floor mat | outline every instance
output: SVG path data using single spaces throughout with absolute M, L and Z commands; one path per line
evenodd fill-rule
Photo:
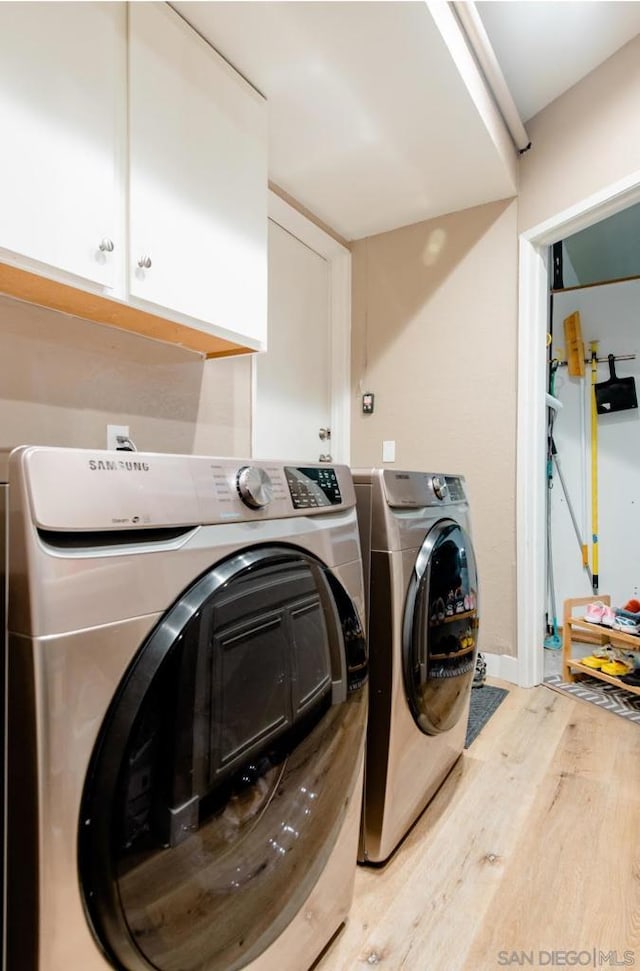
M 509 690 L 485 684 L 471 690 L 471 701 L 465 743 L 464 747 L 468 748 L 507 695 Z
M 568 693 L 581 700 L 589 702 L 633 722 L 640 723 L 640 696 L 627 691 L 621 687 L 586 676 L 579 681 L 572 683 L 564 682 L 559 675 L 548 675 L 543 682 L 552 689 Z

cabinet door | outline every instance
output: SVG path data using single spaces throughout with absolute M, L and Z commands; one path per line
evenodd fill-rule
M 118 147 L 122 145 L 126 115 L 126 8 L 122 3 L 7 3 L 0 3 L 0 128 L 4 148 L 0 156 L 0 258 L 55 277 L 61 271 L 108 288 L 113 287 L 116 259 L 123 260 L 123 235 L 119 217 Z M 109 252 L 109 239 L 115 248 Z
M 275 455 L 294 455 L 300 459 L 317 462 L 322 454 L 332 453 L 332 440 L 319 438 L 320 429 L 331 427 L 330 324 L 331 286 L 330 269 L 325 259 L 286 229 L 269 220 L 268 239 L 268 280 L 269 353 L 257 355 L 254 363 L 255 405 L 252 416 L 253 438 L 252 456 L 256 458 L 269 458 Z
M 225 336 L 241 335 L 250 346 L 262 347 L 266 338 L 267 288 L 266 265 L 267 207 L 266 102 L 207 44 L 165 4 L 137 3 L 130 5 L 129 35 L 130 123 L 130 250 L 129 289 L 133 303 L 158 306 L 179 321 L 183 315 L 202 322 L 212 332 Z

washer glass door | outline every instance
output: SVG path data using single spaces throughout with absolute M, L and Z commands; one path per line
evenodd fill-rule
M 292 546 L 272 546 L 247 549 L 206 572 L 169 610 L 139 650 L 117 691 L 97 739 L 83 795 L 78 842 L 80 877 L 87 916 L 102 947 L 116 967 L 170 971 L 232 971 L 245 966 L 274 941 L 298 911 L 321 874 L 339 834 L 358 776 L 366 717 L 366 648 L 357 612 L 345 589 L 319 560 Z
M 443 519 L 430 530 L 417 557 L 406 600 L 403 635 L 403 663 L 406 696 L 416 723 L 425 734 L 435 734 L 452 729 L 464 712 L 474 672 L 478 629 L 477 574 L 474 554 L 470 538 L 463 528 L 453 520 Z

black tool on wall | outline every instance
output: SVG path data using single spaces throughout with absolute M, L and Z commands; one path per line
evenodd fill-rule
M 615 367 L 615 358 L 613 354 L 608 354 L 608 360 L 610 375 L 609 380 L 594 384 L 597 414 L 607 414 L 637 408 L 638 406 L 634 377 L 619 378 L 616 374 Z

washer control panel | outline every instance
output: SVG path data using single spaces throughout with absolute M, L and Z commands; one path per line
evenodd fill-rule
M 304 509 L 316 507 L 341 505 L 343 501 L 337 475 L 335 469 L 330 467 L 297 467 L 285 466 L 284 471 L 292 502 L 295 509 Z
M 263 468 L 254 466 L 244 466 L 237 471 L 236 478 L 236 488 L 241 499 L 250 509 L 264 509 L 270 502 L 273 496 L 273 486 L 270 476 Z
M 7 467 L 11 488 L 27 490 L 33 524 L 41 530 L 74 533 L 184 527 L 239 522 L 251 523 L 295 517 L 325 516 L 353 509 L 355 505 L 355 492 L 351 472 L 346 465 L 300 464 L 237 458 L 155 453 L 126 453 L 97 450 L 25 446 L 12 451 Z

